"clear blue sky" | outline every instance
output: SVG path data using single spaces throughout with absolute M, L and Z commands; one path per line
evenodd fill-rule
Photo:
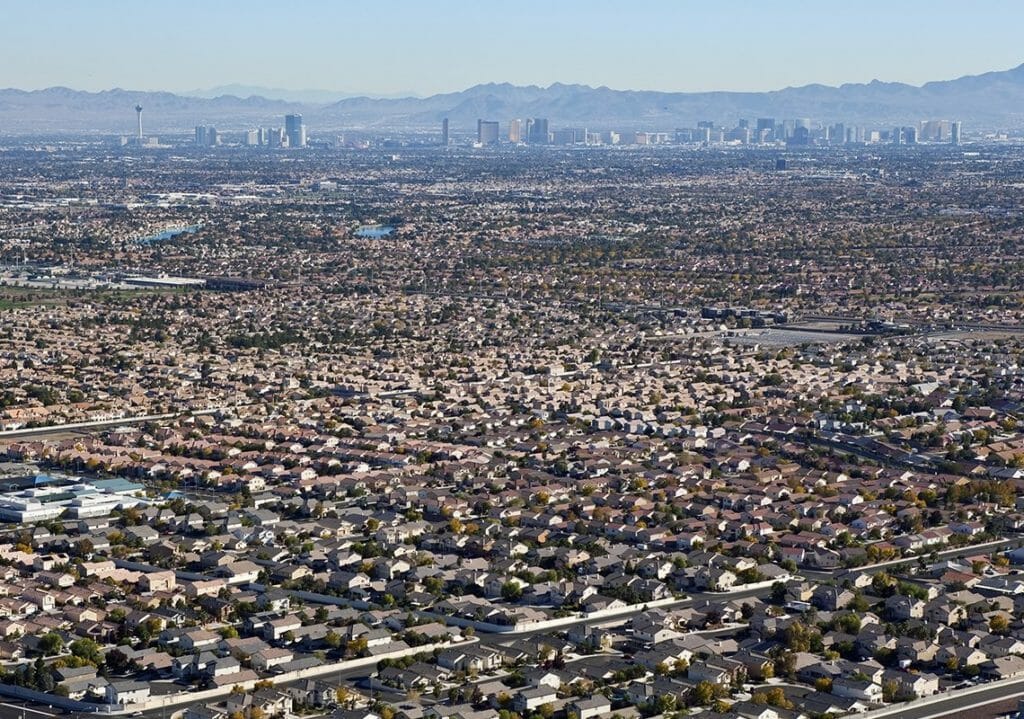
M 39 88 L 57 85 L 90 90 L 111 88 L 185 90 L 235 83 L 294 89 L 325 89 L 385 94 L 408 91 L 424 94 L 457 90 L 486 81 L 545 85 L 558 81 L 627 89 L 698 90 L 766 90 L 811 83 L 837 84 L 878 79 L 913 83 L 1009 68 L 1024 63 L 1024 0 L 1013 0 L 601 0 L 187 0 L 0 0 L 0 87 Z

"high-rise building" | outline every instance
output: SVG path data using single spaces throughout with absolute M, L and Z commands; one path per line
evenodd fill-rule
M 480 145 L 493 145 L 498 143 L 499 137 L 499 123 L 496 121 L 489 121 L 478 119 L 478 135 L 477 140 Z
M 261 143 L 260 130 L 256 129 L 249 129 L 246 134 L 246 140 L 245 144 L 250 147 L 255 146 L 259 146 Z
M 549 141 L 549 134 L 548 119 L 544 118 L 534 118 L 529 126 L 528 141 L 532 144 L 547 144 Z
M 442 121 L 441 130 L 441 145 L 445 147 L 449 146 L 449 120 L 446 116 Z
M 756 121 L 755 131 L 755 136 L 758 142 L 770 142 L 776 140 L 776 122 L 774 118 L 758 118 Z
M 586 129 L 568 128 L 551 131 L 551 143 L 555 145 L 570 145 L 578 142 L 582 142 L 586 134 Z
M 209 126 L 195 126 L 195 145 L 205 147 L 214 146 L 220 144 L 220 137 L 215 127 Z
M 288 137 L 282 128 L 270 128 L 268 135 L 268 145 L 273 148 L 288 147 Z
M 136 113 L 137 125 L 136 133 L 133 135 L 122 135 L 119 142 L 122 146 L 149 147 L 155 147 L 159 146 L 158 138 L 151 136 L 144 136 L 143 132 L 142 117 L 143 106 L 137 104 L 134 108 Z
M 306 127 L 302 121 L 302 115 L 294 114 L 285 116 L 285 132 L 288 138 L 288 147 L 305 147 L 306 143 Z
M 726 135 L 726 139 L 731 142 L 738 142 L 741 144 L 746 144 L 750 143 L 751 137 L 751 132 L 749 127 L 741 126 L 737 126 L 729 131 Z
M 522 131 L 523 127 L 523 122 L 519 119 L 512 119 L 509 124 L 509 133 L 508 138 L 510 143 L 520 143 L 523 139 L 523 135 Z
M 918 143 L 919 135 L 917 127 L 908 127 L 894 128 L 892 134 L 892 140 L 893 144 L 912 145 Z
M 794 129 L 791 137 L 787 138 L 787 145 L 792 146 L 806 146 L 811 144 L 811 135 L 810 130 L 807 126 L 801 125 L 797 125 Z
M 931 142 L 946 142 L 950 141 L 952 128 L 951 127 L 952 123 L 947 120 L 930 120 L 925 121 L 920 124 L 918 136 L 922 141 Z
M 961 144 L 962 132 L 962 124 L 959 120 L 951 122 L 950 135 L 950 144 L 957 145 Z

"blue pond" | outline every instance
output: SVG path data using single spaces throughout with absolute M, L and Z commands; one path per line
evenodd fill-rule
M 147 245 L 157 242 L 161 242 L 169 240 L 181 234 L 193 234 L 200 228 L 200 224 L 192 225 L 167 229 L 159 233 L 143 237 L 138 240 L 139 244 Z
M 355 231 L 354 236 L 360 238 L 377 239 L 389 236 L 394 232 L 394 228 L 390 226 L 379 225 L 373 226 L 365 226 L 360 228 Z

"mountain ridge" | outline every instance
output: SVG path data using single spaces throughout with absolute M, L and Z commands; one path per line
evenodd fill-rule
M 284 113 L 302 113 L 313 137 L 318 132 L 348 129 L 430 129 L 447 116 L 454 130 L 473 131 L 477 118 L 505 121 L 515 117 L 549 117 L 553 127 L 587 126 L 593 129 L 636 129 L 665 130 L 692 126 L 701 119 L 728 125 L 742 118 L 773 117 L 777 119 L 803 117 L 819 121 L 882 126 L 913 123 L 923 119 L 959 119 L 978 129 L 1015 129 L 1024 127 L 1024 64 L 1009 69 L 928 82 L 919 86 L 879 80 L 830 86 L 817 83 L 763 92 L 725 91 L 697 92 L 671 92 L 652 90 L 624 90 L 556 82 L 546 87 L 498 82 L 481 83 L 462 90 L 423 97 L 347 97 L 324 105 L 257 96 L 219 95 L 207 98 L 161 91 L 138 91 L 119 88 L 90 92 L 59 86 L 38 90 L 0 89 L 0 127 L 7 133 L 39 132 L 131 133 L 135 127 L 134 105 L 144 106 L 144 128 L 148 133 L 186 133 L 196 124 L 214 124 L 226 132 L 256 126 L 281 126 Z
M 226 84 L 209 88 L 192 90 L 175 93 L 182 96 L 206 99 L 211 99 L 223 96 L 231 96 L 244 99 L 254 96 L 269 100 L 277 100 L 312 105 L 328 105 L 342 99 L 363 96 L 386 98 L 417 97 L 416 93 L 408 92 L 377 94 L 371 94 L 340 90 L 308 89 L 291 90 L 284 88 L 275 88 L 257 85 L 249 85 L 237 83 Z

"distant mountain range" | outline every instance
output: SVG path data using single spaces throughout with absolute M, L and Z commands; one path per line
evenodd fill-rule
M 729 127 L 742 117 L 806 118 L 829 123 L 840 122 L 888 127 L 930 119 L 961 119 L 968 130 L 1024 128 L 1024 64 L 1014 69 L 929 83 L 921 86 L 876 81 L 838 86 L 811 85 L 768 92 L 718 92 L 680 93 L 616 90 L 578 85 L 555 84 L 548 87 L 483 84 L 458 92 L 423 97 L 391 98 L 352 97 L 325 104 L 300 100 L 302 92 L 282 96 L 296 99 L 268 99 L 255 93 L 243 98 L 231 93 L 204 97 L 116 89 L 94 93 L 59 87 L 36 91 L 0 90 L 0 133 L 132 133 L 135 127 L 134 105 L 144 106 L 144 131 L 154 134 L 190 132 L 195 124 L 212 124 L 227 132 L 255 126 L 282 126 L 284 113 L 301 112 L 313 138 L 319 133 L 351 129 L 436 129 L 444 116 L 449 118 L 453 132 L 474 130 L 477 118 L 505 121 L 518 117 L 547 117 L 552 127 L 585 126 L 592 129 L 663 130 L 694 126 L 698 120 L 711 120 Z M 233 87 L 241 94 L 261 88 Z
M 282 88 L 236 84 L 229 84 L 206 89 L 200 89 L 179 93 L 184 96 L 190 97 L 211 99 L 227 95 L 242 98 L 255 96 L 275 100 L 313 105 L 324 105 L 331 104 L 345 98 L 365 96 L 356 92 L 315 89 L 306 89 L 294 90 Z M 370 97 L 389 98 L 402 98 L 417 97 L 413 92 L 374 95 Z

